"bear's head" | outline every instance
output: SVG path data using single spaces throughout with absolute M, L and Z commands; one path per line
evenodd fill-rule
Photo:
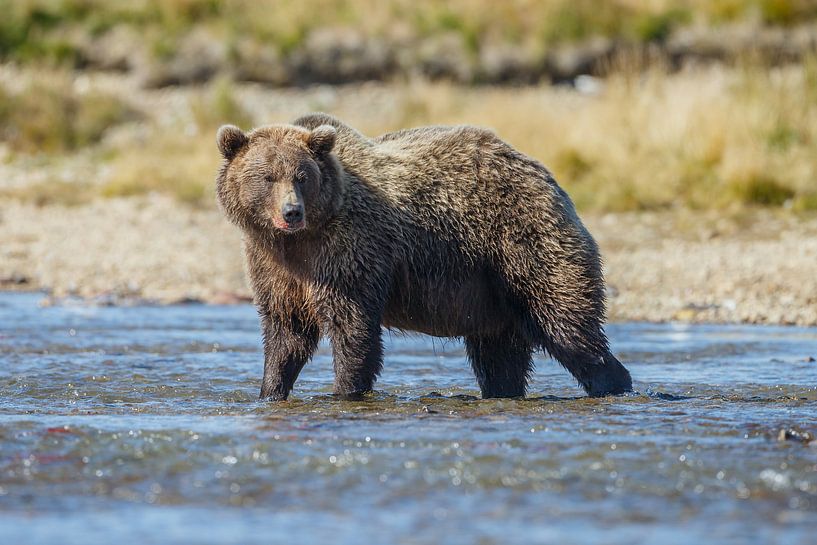
M 247 133 L 232 125 L 224 125 L 217 132 L 217 145 L 224 160 L 217 179 L 217 199 L 230 220 L 243 229 L 262 233 L 266 235 L 289 234 L 319 227 L 337 208 L 341 167 L 331 152 L 335 143 L 336 129 L 330 125 L 323 125 L 311 130 L 292 125 L 276 125 L 259 128 Z

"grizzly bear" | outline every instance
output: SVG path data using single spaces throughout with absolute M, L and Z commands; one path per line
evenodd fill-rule
M 402 130 L 371 139 L 327 114 L 310 114 L 288 124 L 262 127 L 246 133 L 231 124 L 218 129 L 217 143 L 224 160 L 217 177 L 217 199 L 228 219 L 243 231 L 248 273 L 262 325 L 265 360 L 261 397 L 284 401 L 324 333 L 332 343 L 335 377 L 334 392 L 343 398 L 357 398 L 371 391 L 383 365 L 382 327 L 462 339 L 483 398 L 524 396 L 533 367 L 532 352 L 541 348 L 562 364 L 591 397 L 631 391 L 631 375 L 612 354 L 604 331 L 605 290 L 598 247 L 576 214 L 573 203 L 544 166 L 514 149 L 489 130 L 467 126 L 436 126 Z

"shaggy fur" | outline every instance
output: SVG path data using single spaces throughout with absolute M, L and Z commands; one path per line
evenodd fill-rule
M 263 328 L 265 366 L 261 397 L 286 400 L 301 369 L 313 353 L 322 334 L 328 335 L 333 347 L 336 394 L 353 397 L 371 391 L 384 361 L 380 326 L 463 340 L 483 397 L 523 397 L 532 368 L 531 351 L 542 348 L 559 361 L 591 396 L 622 393 L 631 389 L 630 375 L 611 353 L 603 330 L 605 295 L 598 247 L 577 216 L 571 201 L 543 165 L 513 149 L 490 131 L 467 126 L 412 128 L 370 139 L 326 114 L 310 114 L 292 124 L 263 127 L 246 134 L 231 125 L 220 128 L 217 141 L 224 160 L 217 179 L 218 200 L 227 217 L 243 230 L 248 270 Z M 301 210 L 301 221 L 289 221 L 283 216 L 288 209 L 296 220 Z

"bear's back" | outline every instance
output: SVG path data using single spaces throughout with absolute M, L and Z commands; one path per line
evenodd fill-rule
M 427 161 L 436 157 L 457 153 L 467 153 L 472 154 L 480 150 L 487 144 L 503 144 L 492 131 L 483 128 L 465 125 L 450 126 L 437 125 L 404 129 L 384 134 L 371 140 L 372 144 L 383 152 L 394 151 L 405 157 L 408 153 L 416 155 L 418 160 Z
M 334 117 L 323 113 L 312 113 L 297 119 L 294 124 L 312 129 L 324 124 L 335 126 L 337 133 L 335 152 L 342 164 L 350 170 L 363 175 L 381 171 L 385 167 L 395 175 L 400 175 L 404 169 L 409 177 L 416 178 L 417 174 L 434 173 L 438 176 L 446 173 L 458 177 L 463 174 L 462 169 L 469 169 L 481 158 L 486 159 L 490 156 L 518 153 L 489 129 L 466 125 L 445 126 L 439 125 L 402 129 L 370 138 Z M 519 153 L 521 159 L 528 159 Z
M 410 211 L 419 219 L 435 218 L 425 228 L 442 227 L 431 224 L 446 223 L 443 217 L 472 216 L 483 210 L 501 206 L 500 199 L 509 199 L 515 202 L 538 201 L 544 204 L 564 197 L 547 169 L 537 161 L 516 150 L 488 129 L 467 125 L 444 126 L 438 125 L 403 129 L 370 138 L 332 116 L 322 113 L 305 115 L 294 123 L 310 129 L 327 123 L 337 129 L 335 152 L 345 171 L 361 182 L 363 191 L 376 188 L 378 195 L 391 205 Z

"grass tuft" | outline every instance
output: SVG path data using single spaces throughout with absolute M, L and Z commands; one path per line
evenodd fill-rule
M 799 212 L 817 212 L 817 192 L 813 193 L 809 193 L 798 196 L 793 203 L 793 210 Z
M 790 25 L 813 18 L 817 12 L 817 4 L 812 0 L 759 0 L 761 16 L 765 22 L 778 25 Z
M 780 206 L 791 200 L 795 195 L 795 191 L 785 186 L 770 174 L 758 173 L 745 178 L 733 180 L 728 188 L 732 198 L 743 205 L 759 206 Z
M 105 197 L 125 197 L 141 195 L 153 192 L 168 194 L 185 204 L 196 206 L 207 206 L 214 202 L 213 180 L 220 161 L 215 148 L 214 137 L 217 127 L 227 122 L 249 129 L 253 124 L 251 116 L 238 100 L 233 83 L 227 78 L 216 80 L 204 90 L 190 99 L 190 108 L 194 124 L 193 131 L 184 131 L 174 128 L 163 130 L 154 130 L 152 137 L 140 146 L 121 150 L 111 163 L 112 176 L 100 189 L 100 194 Z

